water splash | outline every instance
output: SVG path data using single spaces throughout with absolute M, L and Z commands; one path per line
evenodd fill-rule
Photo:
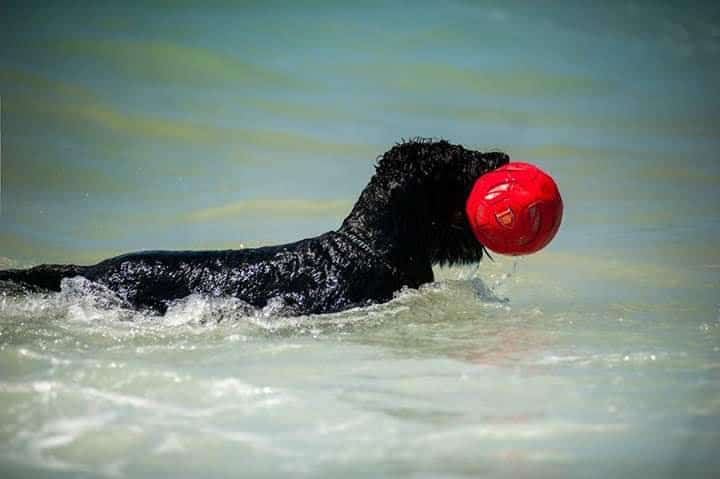
M 510 273 L 501 273 L 494 280 L 492 275 L 493 286 L 489 287 L 481 280 L 477 269 L 457 268 L 439 274 L 440 280 L 416 289 L 404 288 L 396 293 L 393 299 L 386 303 L 354 308 L 338 313 L 304 316 L 293 316 L 291 308 L 279 297 L 273 298 L 262 308 L 255 307 L 239 299 L 230 297 L 211 297 L 194 294 L 172 302 L 164 316 L 132 309 L 117 295 L 103 286 L 81 277 L 63 279 L 60 293 L 34 293 L 16 294 L 5 292 L 0 295 L 0 318 L 19 320 L 59 320 L 71 323 L 104 324 L 127 322 L 142 324 L 151 323 L 157 327 L 206 326 L 240 321 L 252 325 L 266 332 L 293 331 L 315 334 L 327 328 L 342 329 L 357 323 L 378 323 L 412 309 L 439 310 L 446 304 L 467 304 L 478 301 L 492 307 L 504 307 L 509 299 L 499 297 L 496 292 L 510 277 Z

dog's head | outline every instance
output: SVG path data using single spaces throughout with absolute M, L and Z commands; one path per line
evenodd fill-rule
M 391 198 L 389 202 L 394 210 L 395 229 L 401 231 L 401 236 L 416 243 L 415 247 L 422 248 L 433 264 L 461 264 L 479 261 L 483 254 L 483 247 L 474 236 L 465 213 L 465 205 L 476 179 L 483 174 L 508 162 L 508 154 L 497 152 L 484 153 L 466 149 L 443 140 L 414 139 L 397 145 L 387 152 L 379 159 L 374 180 L 381 192 Z

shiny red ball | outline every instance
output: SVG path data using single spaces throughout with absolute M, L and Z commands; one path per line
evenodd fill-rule
M 472 229 L 478 241 L 493 252 L 510 255 L 520 255 L 534 253 L 546 246 L 557 233 L 562 219 L 563 203 L 556 183 L 549 175 L 532 164 L 521 162 L 510 162 L 503 166 L 487 173 L 478 178 L 466 203 L 466 213 Z

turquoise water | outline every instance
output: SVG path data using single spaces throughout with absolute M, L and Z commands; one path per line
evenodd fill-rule
M 115 254 L 142 249 L 224 248 L 286 242 L 336 228 L 372 174 L 374 158 L 405 136 L 437 136 L 478 149 L 504 149 L 515 159 L 534 162 L 555 176 L 566 201 L 564 223 L 554 243 L 537 255 L 436 271 L 437 283 L 402 292 L 389 304 L 318 317 L 282 318 L 271 307 L 255 311 L 229 300 L 186 299 L 160 319 L 122 310 L 78 280 L 67 281 L 60 294 L 0 298 L 0 471 L 3 477 L 275 477 L 288 474 L 310 477 L 711 477 L 720 467 L 716 451 L 720 438 L 720 94 L 720 9 L 712 4 L 549 2 L 354 3 L 148 2 L 124 6 L 32 5 L 0 7 L 0 91 L 2 102 L 2 211 L 0 218 L 0 267 L 55 262 L 90 263 Z

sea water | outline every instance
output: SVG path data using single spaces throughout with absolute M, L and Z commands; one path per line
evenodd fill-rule
M 60 294 L 2 299 L 0 328 L 2 375 L 0 386 L 3 469 L 12 476 L 198 477 L 269 477 L 285 474 L 316 476 L 462 477 L 466 476 L 573 477 L 711 475 L 720 465 L 714 452 L 718 441 L 718 355 L 719 312 L 716 305 L 669 299 L 644 301 L 642 291 L 617 297 L 611 304 L 537 271 L 528 261 L 500 262 L 483 269 L 482 280 L 473 269 L 439 271 L 440 280 L 417 290 L 402 291 L 389 303 L 336 314 L 295 318 L 277 317 L 271 306 L 255 311 L 236 301 L 191 297 L 175 305 L 164 317 L 150 317 L 107 305 L 107 298 L 84 292 L 82 281 L 66 281 Z M 596 272 L 595 281 L 617 281 L 612 275 L 652 275 L 637 265 L 620 265 Z
M 258 310 L 233 299 L 184 298 L 160 318 L 128 310 L 81 279 L 66 279 L 59 294 L 0 295 L 0 476 L 5 477 L 529 477 L 714 477 L 720 470 L 720 182 L 719 97 L 720 24 L 717 7 L 698 3 L 675 7 L 658 3 L 471 2 L 339 5 L 332 2 L 250 4 L 149 2 L 134 7 L 39 5 L 9 8 L 2 20 L 0 70 L 3 99 L 3 180 L 0 252 L 3 268 L 64 261 L 90 263 L 121 252 L 153 248 L 217 248 L 279 243 L 335 229 L 371 175 L 373 159 L 403 137 L 434 135 L 478 149 L 505 149 L 513 158 L 537 163 L 556 178 L 565 199 L 565 220 L 555 241 L 540 254 L 435 270 L 435 283 L 400 291 L 391 302 L 329 315 L 284 318 L 279 302 Z

